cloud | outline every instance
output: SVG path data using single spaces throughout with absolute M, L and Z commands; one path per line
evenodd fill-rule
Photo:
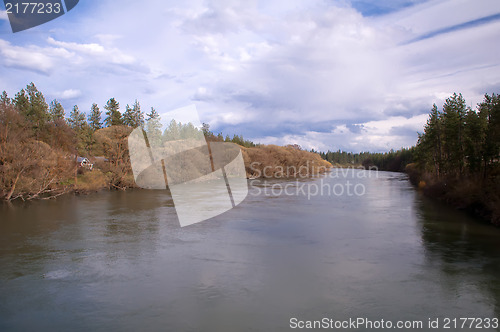
M 44 74 L 47 75 L 56 67 L 59 59 L 69 59 L 70 55 L 66 50 L 55 48 L 47 48 L 31 45 L 25 47 L 21 46 L 15 46 L 7 41 L 0 39 L 0 53 L 2 57 L 0 64 L 6 67 L 17 68 Z
M 327 150 L 340 150 L 356 152 L 369 151 L 382 152 L 394 149 L 413 146 L 417 138 L 417 132 L 421 131 L 427 119 L 427 114 L 422 114 L 411 118 L 399 117 L 391 117 L 387 119 L 356 124 L 344 124 L 336 126 L 329 132 L 307 131 L 301 134 L 288 134 L 281 137 L 277 137 L 269 136 L 259 137 L 259 141 L 269 144 L 300 144 L 304 149 Z
M 82 94 L 80 90 L 76 89 L 68 89 L 59 94 L 60 96 L 59 98 L 62 100 L 70 99 L 74 99 L 80 97 Z
M 89 109 L 92 101 L 101 105 L 113 96 L 123 105 L 138 99 L 145 110 L 152 106 L 163 112 L 196 102 L 203 122 L 209 122 L 213 130 L 267 142 L 294 143 L 327 150 L 381 150 L 414 144 L 433 102 L 439 105 L 454 92 L 462 92 L 469 104 L 480 102 L 483 94 L 500 86 L 500 44 L 494 42 L 500 37 L 500 20 L 487 18 L 500 12 L 500 1 L 483 0 L 480 6 L 473 0 L 389 1 L 360 0 L 328 2 L 316 0 L 306 2 L 295 0 L 266 2 L 252 1 L 195 1 L 187 3 L 149 0 L 138 15 L 134 2 L 123 2 L 118 8 L 113 1 L 103 0 L 87 15 L 74 15 L 74 21 L 54 20 L 51 31 L 37 30 L 37 34 L 13 35 L 0 41 L 2 76 L 0 82 L 18 86 L 34 80 L 44 93 L 44 86 L 55 99 L 66 93 L 83 109 Z
M 133 65 L 136 61 L 134 57 L 126 54 L 118 49 L 114 48 L 107 49 L 101 45 L 96 43 L 82 43 L 68 42 L 58 41 L 51 37 L 48 38 L 48 43 L 64 49 L 70 51 L 72 51 L 81 56 L 84 55 L 88 56 L 89 58 L 93 60 L 97 59 L 115 64 L 122 65 Z
M 6 21 L 8 20 L 8 16 L 6 11 L 2 10 L 0 10 L 0 20 L 4 20 Z

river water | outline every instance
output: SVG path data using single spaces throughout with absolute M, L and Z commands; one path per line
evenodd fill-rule
M 200 223 L 180 228 L 173 202 L 167 191 L 134 190 L 125 192 L 104 192 L 87 195 L 61 197 L 56 200 L 0 206 L 0 331 L 288 331 L 292 322 L 328 319 L 339 321 L 362 318 L 376 323 L 382 321 L 423 322 L 423 330 L 428 330 L 429 319 L 440 324 L 432 331 L 443 330 L 446 321 L 463 318 L 500 318 L 500 230 L 471 218 L 464 213 L 426 199 L 411 186 L 403 173 L 352 171 L 340 174 L 340 169 L 313 179 L 289 180 L 249 180 L 250 193 L 242 203 L 228 212 Z M 369 330 L 368 326 L 357 326 L 357 330 Z

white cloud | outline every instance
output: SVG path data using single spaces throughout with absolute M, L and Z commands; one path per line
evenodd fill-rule
M 0 20 L 4 20 L 6 21 L 8 20 L 8 16 L 6 11 L 2 10 L 0 10 Z
M 59 98 L 62 100 L 70 99 L 74 99 L 80 97 L 82 94 L 80 90 L 76 89 L 69 89 L 65 90 L 59 94 L 60 96 Z
M 21 46 L 15 46 L 7 41 L 0 39 L 0 53 L 2 56 L 0 63 L 6 67 L 10 67 L 19 69 L 23 69 L 39 73 L 48 74 L 56 67 L 57 59 L 68 59 L 70 55 L 67 51 L 56 48 L 47 48 L 31 45 L 25 47 Z
M 298 144 L 307 149 L 324 150 L 322 151 L 340 149 L 346 151 L 360 152 L 365 151 L 375 151 L 380 152 L 387 151 L 393 148 L 409 147 L 414 145 L 417 133 L 422 131 L 423 125 L 426 123 L 427 117 L 426 113 L 409 118 L 401 117 L 392 117 L 382 120 L 365 122 L 356 125 L 361 130 L 354 132 L 345 125 L 340 125 L 334 128 L 329 132 L 322 132 L 308 131 L 302 134 L 292 134 L 281 137 L 262 137 L 258 140 L 268 144 Z
M 97 59 L 115 64 L 123 65 L 127 65 L 134 64 L 136 60 L 135 60 L 133 56 L 128 55 L 115 48 L 106 49 L 105 47 L 96 43 L 82 43 L 68 42 L 58 41 L 51 37 L 48 38 L 48 43 L 70 51 L 73 51 L 81 55 L 87 55 L 93 60 Z
M 162 111 L 196 103 L 203 121 L 211 123 L 213 130 L 231 134 L 244 132 L 246 137 L 267 142 L 296 143 L 316 148 L 365 150 L 394 148 L 415 143 L 416 135 L 433 103 L 441 104 L 453 91 L 462 92 L 470 104 L 479 102 L 483 93 L 500 86 L 500 44 L 494 42 L 500 37 L 499 21 L 438 35 L 412 43 L 407 42 L 422 35 L 500 12 L 500 2 L 493 0 L 474 1 L 470 0 L 433 0 L 386 15 L 367 18 L 348 6 L 348 2 L 298 1 L 248 2 L 196 0 L 188 3 L 149 0 L 138 15 L 134 2 L 125 2 L 117 7 L 114 2 L 104 0 L 91 16 L 81 16 L 69 26 L 65 20 L 56 20 L 62 28 L 17 39 L 15 33 L 8 41 L 0 40 L 0 48 L 3 82 L 35 81 L 38 87 L 48 86 L 55 98 L 61 98 L 57 91 L 84 91 L 71 97 L 87 110 L 93 101 L 103 105 L 112 96 L 124 105 L 138 98 L 146 111 L 151 105 Z M 19 69 L 27 71 L 25 75 L 19 75 Z

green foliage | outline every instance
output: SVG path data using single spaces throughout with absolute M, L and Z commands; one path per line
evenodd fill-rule
M 465 124 L 466 104 L 464 99 L 461 94 L 457 95 L 455 92 L 450 98 L 446 99 L 445 103 L 443 106 L 443 114 L 442 119 L 443 123 L 444 143 L 444 156 L 446 168 L 449 171 L 453 170 L 459 174 L 462 174 L 464 165 L 464 130 Z
M 65 115 L 65 111 L 61 104 L 55 99 L 50 103 L 49 110 L 50 120 L 54 122 L 58 120 L 64 120 Z
M 75 105 L 72 110 L 68 119 L 69 126 L 73 129 L 76 134 L 76 149 L 79 155 L 86 155 L 90 154 L 92 146 L 94 142 L 92 135 L 93 131 L 92 129 L 86 121 L 85 114 L 80 111 L 77 105 Z
M 105 123 L 107 127 L 113 126 L 116 125 L 122 125 L 123 123 L 122 115 L 119 110 L 120 107 L 118 102 L 114 99 L 116 98 L 111 98 L 104 107 L 107 111 L 106 112 L 107 118 L 105 119 Z
M 209 137 L 213 136 L 213 134 L 210 130 L 210 125 L 208 123 L 204 123 L 203 122 L 202 127 L 203 135 L 204 133 L 205 137 Z
M 340 150 L 334 152 L 330 151 L 326 152 L 319 152 L 319 154 L 322 158 L 335 165 L 346 167 L 357 167 L 362 166 L 367 169 L 377 169 L 379 170 L 401 172 L 405 170 L 406 165 L 413 161 L 414 148 L 404 148 L 397 151 L 392 150 L 385 153 L 373 153 L 369 152 L 353 153 Z M 310 152 L 315 152 L 314 150 Z
M 480 172 L 481 168 L 484 147 L 486 135 L 487 123 L 483 114 L 482 118 L 478 113 L 471 109 L 468 109 L 465 117 L 464 138 L 464 145 L 465 161 L 468 166 L 469 172 L 474 174 Z
M 73 130 L 77 131 L 81 130 L 86 123 L 85 120 L 85 116 L 81 111 L 80 113 L 79 109 L 77 105 L 75 105 L 72 110 L 70 114 L 70 117 L 67 119 L 68 123 Z
M 229 141 L 231 142 L 248 148 L 253 147 L 257 146 L 256 145 L 255 143 L 249 140 L 245 140 L 242 135 L 233 135 L 233 138 Z
M 12 101 L 10 97 L 9 99 L 7 92 L 4 90 L 0 96 L 0 104 L 7 105 L 11 105 Z
M 485 95 L 483 102 L 478 105 L 478 112 L 466 107 L 466 103 L 461 94 L 455 94 L 446 100 L 441 113 L 434 104 L 423 133 L 419 137 L 416 149 L 416 159 L 421 169 L 425 171 L 430 171 L 438 177 L 453 177 L 460 176 L 466 173 L 470 175 L 486 175 L 490 170 L 498 167 L 498 159 L 500 147 L 499 125 L 498 120 L 500 112 L 500 100 L 497 95 Z
M 16 94 L 14 101 L 15 105 L 19 111 L 28 121 L 31 125 L 37 136 L 50 118 L 48 110 L 48 106 L 43 95 L 36 87 L 33 82 L 25 86 L 27 87 Z
M 101 119 L 102 115 L 102 113 L 96 103 L 93 103 L 91 107 L 90 113 L 88 116 L 88 123 L 92 131 L 95 131 L 101 129 L 103 124 Z
M 136 99 L 132 107 L 132 109 L 127 103 L 126 107 L 126 110 L 123 115 L 123 124 L 132 127 L 132 128 L 136 128 L 144 125 L 144 114 L 141 110 L 139 102 Z
M 151 107 L 151 111 L 147 116 L 145 127 L 145 131 L 147 132 L 147 136 L 150 144 L 160 144 L 161 140 L 162 133 L 161 129 L 162 127 L 160 115 L 158 113 L 153 107 Z
M 328 150 L 327 152 L 320 152 L 320 156 L 324 159 L 333 164 L 339 164 L 345 166 L 349 165 L 353 165 L 360 166 L 364 160 L 368 158 L 371 154 L 369 152 L 355 153 L 348 152 L 340 150 L 336 151 L 332 151 Z
M 485 165 L 490 165 L 489 169 L 485 169 L 486 172 L 494 168 L 494 165 L 498 165 L 500 157 L 500 96 L 497 94 L 491 94 L 493 96 L 485 95 L 483 102 L 479 104 L 479 117 L 486 123 L 485 136 L 483 148 L 484 157 L 483 161 Z

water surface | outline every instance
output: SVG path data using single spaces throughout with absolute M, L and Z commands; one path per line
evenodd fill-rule
M 250 182 L 250 195 L 236 208 L 215 218 L 183 228 L 179 227 L 172 201 L 167 191 L 136 190 L 125 192 L 104 192 L 83 196 L 69 196 L 50 201 L 0 206 L 0 330 L 145 331 L 289 331 L 289 318 L 312 320 L 327 317 L 340 320 L 363 317 L 374 320 L 420 320 L 468 317 L 500 317 L 500 229 L 478 222 L 465 214 L 422 197 L 409 183 L 403 174 L 383 172 L 367 177 L 355 172 L 334 177 L 328 176 L 305 180 L 254 180 Z M 293 189 L 304 184 L 310 188 L 339 184 L 345 187 L 346 181 L 365 189 L 362 195 L 320 195 L 309 197 Z M 278 188 L 285 184 L 292 195 L 279 194 Z

